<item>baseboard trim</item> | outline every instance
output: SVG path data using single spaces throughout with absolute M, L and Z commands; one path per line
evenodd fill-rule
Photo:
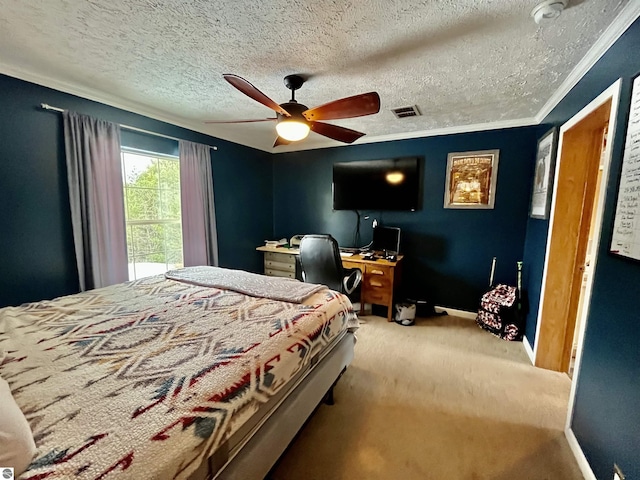
M 475 320 L 477 313 L 468 311 L 460 310 L 452 308 L 445 307 L 439 306 L 434 306 L 436 313 L 444 312 L 443 311 L 450 315 L 454 316 L 468 319 Z
M 532 365 L 535 365 L 535 355 L 527 337 L 523 335 L 523 341 L 522 339 L 523 346 L 530 360 Z
M 571 428 L 566 428 L 564 432 L 572 452 L 585 479 L 586 480 L 597 480 L 597 479 L 590 466 L 584 454 L 574 433 Z

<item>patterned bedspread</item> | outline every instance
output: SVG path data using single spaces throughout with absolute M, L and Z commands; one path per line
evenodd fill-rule
M 199 286 L 158 276 L 48 301 L 0 309 L 0 348 L 7 354 L 0 367 L 0 375 L 9 382 L 15 398 L 29 421 L 39 451 L 22 479 L 186 478 L 264 403 L 310 362 L 311 358 L 352 322 L 351 305 L 347 297 L 324 288 L 299 304 L 254 297 L 224 289 Z

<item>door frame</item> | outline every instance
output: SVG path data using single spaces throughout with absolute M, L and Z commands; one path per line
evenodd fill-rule
M 554 241 L 553 235 L 559 179 L 562 170 L 561 165 L 563 155 L 564 139 L 565 133 L 577 126 L 589 116 L 608 102 L 610 106 L 608 125 L 608 137 L 603 158 L 602 173 L 602 187 L 594 201 L 596 205 L 593 238 L 593 251 L 598 252 L 601 239 L 603 214 L 609 176 L 612 152 L 612 143 L 617 127 L 616 122 L 619 104 L 622 79 L 619 79 L 609 87 L 560 127 L 558 150 L 548 230 L 542 282 L 533 353 L 533 363 L 537 366 L 539 362 L 540 336 L 541 329 L 544 320 L 543 315 L 551 246 Z M 598 254 L 592 257 L 591 274 L 587 281 L 583 300 L 585 307 L 582 312 L 578 335 L 577 353 L 570 397 L 570 405 L 567 421 L 569 424 L 571 415 L 576 383 L 579 374 L 584 336 L 584 332 L 586 328 L 593 282 L 593 277 L 597 267 Z M 567 332 L 567 320 L 561 327 L 564 332 L 557 332 L 564 336 L 562 343 L 566 344 L 567 335 L 574 334 L 573 330 Z M 571 283 L 574 279 L 567 279 Z

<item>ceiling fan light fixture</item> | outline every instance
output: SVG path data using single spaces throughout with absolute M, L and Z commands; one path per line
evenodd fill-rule
M 275 111 L 278 117 L 266 120 L 277 120 L 276 129 L 278 136 L 273 146 L 274 148 L 281 145 L 302 140 L 307 137 L 311 130 L 318 134 L 337 141 L 350 144 L 366 134 L 344 127 L 322 122 L 317 120 L 331 120 L 356 117 L 374 114 L 380 112 L 380 98 L 378 92 L 371 92 L 338 99 L 311 109 L 295 101 L 295 91 L 301 87 L 305 80 L 301 75 L 289 75 L 285 77 L 284 82 L 286 87 L 291 90 L 291 100 L 282 104 L 277 104 L 245 79 L 233 74 L 224 74 L 223 78 L 235 88 L 250 98 Z M 256 120 L 228 122 L 224 123 L 248 123 Z
M 278 135 L 282 138 L 288 141 L 298 141 L 307 137 L 310 130 L 308 123 L 295 119 L 283 118 L 277 123 L 276 128 Z

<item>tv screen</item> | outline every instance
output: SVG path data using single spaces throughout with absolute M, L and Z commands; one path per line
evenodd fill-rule
M 404 157 L 391 159 L 337 163 L 333 165 L 333 210 L 402 210 L 413 211 L 420 208 L 421 198 L 420 194 L 421 178 L 419 157 Z

